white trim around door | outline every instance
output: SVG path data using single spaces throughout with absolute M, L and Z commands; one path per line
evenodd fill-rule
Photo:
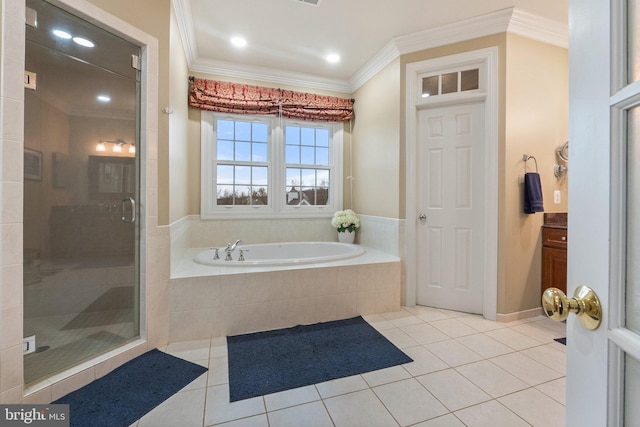
M 485 102 L 485 113 L 484 188 L 483 192 L 484 208 L 484 242 L 483 315 L 486 319 L 495 320 L 497 313 L 497 246 L 498 224 L 498 47 L 484 49 L 408 64 L 406 68 L 406 229 L 406 246 L 405 305 L 412 306 L 416 305 L 417 286 L 416 227 L 418 219 L 417 204 L 417 114 L 420 109 L 477 101 Z M 480 68 L 479 90 L 424 98 L 421 96 L 423 75 L 458 69 L 467 66 L 472 66 Z

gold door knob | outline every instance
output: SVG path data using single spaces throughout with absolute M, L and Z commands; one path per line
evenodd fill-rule
M 600 325 L 602 317 L 602 309 L 599 299 L 594 291 L 586 286 L 580 286 L 575 290 L 573 298 L 568 299 L 564 292 L 556 288 L 550 288 L 546 289 L 542 296 L 542 304 L 545 314 L 551 319 L 557 321 L 565 321 L 571 311 L 575 313 L 583 326 L 590 330 L 595 330 Z

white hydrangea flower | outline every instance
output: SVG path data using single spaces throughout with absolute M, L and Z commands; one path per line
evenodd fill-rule
M 354 231 L 360 227 L 360 221 L 355 212 L 350 209 L 339 211 L 335 212 L 331 222 L 332 226 L 337 229 L 338 232 Z

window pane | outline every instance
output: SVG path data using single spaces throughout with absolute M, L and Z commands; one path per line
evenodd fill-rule
M 300 162 L 300 150 L 299 146 L 289 145 L 287 145 L 286 150 L 286 163 L 293 164 L 299 164 Z
M 234 160 L 234 145 L 233 141 L 225 140 L 217 140 L 217 160 Z
M 640 230 L 638 226 L 640 215 L 640 107 L 635 107 L 629 110 L 628 117 L 627 148 L 627 189 L 626 202 L 627 210 L 626 215 L 627 219 L 626 278 L 626 312 L 626 327 L 640 334 Z
M 301 128 L 301 144 L 303 145 L 307 145 L 314 146 L 315 144 L 315 129 L 313 128 Z
M 252 146 L 252 158 L 251 160 L 255 162 L 266 162 L 267 160 L 267 144 L 265 143 L 253 143 Z
M 234 205 L 249 205 L 251 200 L 250 197 L 250 187 L 246 186 L 236 186 L 235 188 Z
M 315 188 L 311 188 L 303 187 L 302 190 L 302 201 L 301 201 L 303 204 L 316 205 L 316 199 Z
M 251 183 L 251 167 L 247 166 L 235 166 L 235 184 L 250 185 Z
M 252 123 L 252 141 L 257 142 L 268 142 L 268 127 L 266 123 Z
M 233 186 L 225 185 L 217 185 L 217 205 L 233 205 Z
M 317 184 L 319 187 L 323 187 L 325 188 L 329 186 L 329 171 L 327 170 L 317 170 Z
M 217 139 L 230 139 L 230 140 L 234 139 L 234 122 L 229 120 L 217 120 Z
M 301 164 L 307 164 L 311 165 L 315 164 L 315 149 L 312 147 L 301 146 Z
M 302 176 L 301 185 L 304 186 L 315 186 L 316 184 L 316 170 L 314 169 L 303 169 L 302 172 Z
M 266 186 L 252 186 L 252 196 L 251 205 L 268 205 L 268 192 Z
M 631 83 L 640 80 L 640 1 L 636 0 L 627 0 L 628 10 L 627 14 L 628 18 L 627 29 L 628 44 L 627 48 L 628 62 L 628 83 Z
M 329 165 L 329 149 L 327 148 L 317 148 L 316 151 L 316 160 L 315 164 L 321 166 L 325 166 Z
M 439 76 L 435 76 L 427 77 L 422 79 L 422 97 L 438 95 L 438 86 Z
M 624 398 L 625 402 L 624 417 L 625 421 L 624 425 L 629 426 L 635 425 L 640 418 L 640 409 L 637 404 L 637 398 L 640 394 L 640 362 L 627 354 L 625 355 L 624 380 Z
M 217 165 L 217 184 L 233 184 L 234 167 L 229 165 Z
M 286 132 L 285 130 L 286 136 L 286 144 L 289 145 L 299 145 L 300 143 L 300 128 L 298 127 L 290 126 L 286 126 Z
M 456 72 L 454 73 L 442 74 L 442 89 L 441 93 L 444 94 L 449 93 L 453 93 L 458 91 L 458 73 Z
M 268 183 L 268 167 L 252 167 L 252 185 L 266 186 Z
M 245 141 L 251 141 L 251 122 L 236 122 L 235 131 L 235 139 Z
M 235 142 L 235 161 L 251 161 L 251 143 L 245 142 Z
M 329 145 L 329 130 L 327 129 L 316 129 L 316 146 L 321 147 L 328 147 Z
M 289 186 L 300 186 L 301 182 L 301 170 L 297 168 L 287 168 L 286 171 L 286 185 Z
M 474 69 L 461 72 L 461 91 L 475 90 L 479 88 L 479 69 Z

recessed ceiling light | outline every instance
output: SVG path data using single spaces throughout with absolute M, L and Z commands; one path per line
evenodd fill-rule
M 110 102 L 111 100 L 110 96 L 102 94 L 100 96 L 99 94 L 96 98 L 99 102 L 106 103 Z
M 90 48 L 95 46 L 95 44 L 91 41 L 87 39 L 80 37 L 73 37 L 73 41 L 79 45 L 85 47 L 90 47 Z
M 57 37 L 61 39 L 71 39 L 72 37 L 72 35 L 67 32 L 63 30 L 58 29 L 54 29 L 53 31 L 52 29 L 52 34 Z
M 247 44 L 247 40 L 243 37 L 239 36 L 235 36 L 230 39 L 232 45 L 234 45 L 236 47 L 241 48 L 245 47 Z
M 340 61 L 340 57 L 338 54 L 332 53 L 334 54 L 328 54 L 325 59 L 326 59 L 327 62 L 332 63 L 337 63 Z

